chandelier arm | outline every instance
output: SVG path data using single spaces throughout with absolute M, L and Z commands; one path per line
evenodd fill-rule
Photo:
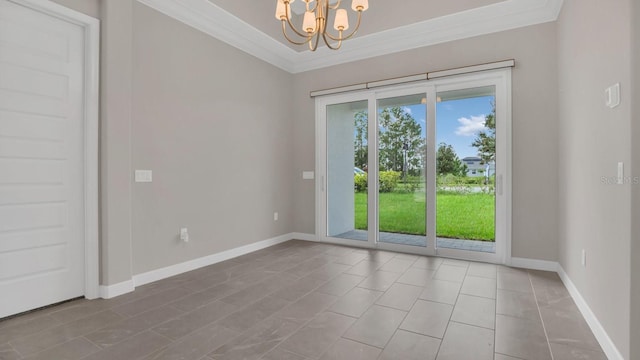
M 329 39 L 327 39 L 327 33 L 323 33 L 323 37 L 324 41 L 328 48 L 332 50 L 336 50 L 340 49 L 342 44 L 342 40 L 340 39 L 337 40 L 337 44 L 332 46 Z
M 312 52 L 317 50 L 320 40 L 320 36 L 321 32 L 319 30 L 316 35 L 316 41 L 314 45 L 312 40 L 310 39 L 313 37 L 309 37 L 309 48 Z
M 347 40 L 354 36 L 357 32 L 359 28 L 361 23 L 361 19 L 362 11 L 358 11 L 358 14 L 357 23 L 352 33 L 346 36 L 342 37 L 341 36 L 337 37 L 332 36 L 328 31 L 326 33 L 329 38 L 335 41 Z
M 309 2 L 306 3 L 307 12 L 308 11 L 310 11 L 315 13 L 318 7 L 318 5 L 320 1 L 318 0 L 316 0 L 315 3 L 314 7 L 311 10 L 309 7 Z
M 332 6 L 329 6 L 330 9 L 335 10 L 339 8 L 342 0 L 338 0 L 337 3 Z
M 312 37 L 306 37 L 306 40 L 302 42 L 295 41 L 290 38 L 287 34 L 286 31 L 286 27 L 285 22 L 286 21 L 282 20 L 282 31 L 285 38 L 287 40 L 291 43 L 295 45 L 303 45 L 309 43 Z

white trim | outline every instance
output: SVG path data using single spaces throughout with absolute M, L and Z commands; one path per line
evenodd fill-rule
M 536 259 L 524 258 L 512 257 L 509 266 L 520 268 L 536 270 L 541 270 L 546 271 L 557 272 L 559 267 L 558 263 L 554 261 L 540 260 Z
M 358 84 L 339 87 L 321 90 L 310 91 L 310 97 L 314 97 L 333 94 L 353 91 L 367 89 L 367 83 L 361 83 L 363 84 Z
M 294 232 L 292 233 L 291 234 L 291 239 L 294 240 L 299 240 L 317 242 L 317 237 L 315 234 L 303 233 Z
M 557 270 L 558 274 L 577 306 L 583 316 L 597 339 L 605 354 L 609 360 L 624 360 L 624 358 L 611 339 L 608 335 L 604 328 L 586 302 L 575 285 L 571 280 L 561 265 L 558 265 Z
M 450 76 L 465 74 L 483 71 L 492 70 L 503 68 L 514 67 L 515 65 L 515 60 L 511 59 L 502 61 L 488 63 L 469 66 L 437 71 L 426 73 L 428 79 L 433 79 Z
M 177 264 L 154 270 L 133 276 L 133 280 L 134 286 L 139 286 L 180 274 L 217 263 L 237 257 L 291 240 L 293 234 L 289 233 L 280 236 L 231 249 L 222 252 L 191 260 Z
M 135 289 L 133 280 L 128 280 L 126 281 L 111 285 L 101 285 L 99 289 L 100 297 L 104 299 L 109 299 L 128 293 L 133 292 Z
M 100 37 L 100 24 L 99 20 L 48 0 L 12 0 L 21 5 L 74 24 L 83 28 L 85 40 L 84 53 L 85 62 L 84 85 L 84 100 L 83 105 L 85 109 L 84 126 L 84 215 L 85 255 L 85 275 L 84 294 L 86 298 L 91 299 L 99 297 L 101 292 L 99 285 L 99 205 L 98 193 L 99 185 L 98 165 L 99 161 L 98 142 L 99 92 L 99 59 Z
M 506 71 L 505 86 L 506 95 L 508 99 L 508 105 L 505 110 L 507 119 L 509 119 L 504 126 L 504 130 L 506 134 L 504 141 L 504 146 L 506 146 L 505 154 L 506 158 L 503 162 L 506 164 L 504 185 L 508 192 L 508 195 L 505 199 L 504 208 L 505 214 L 503 214 L 505 223 L 505 232 L 506 240 L 504 243 L 504 248 L 502 253 L 498 254 L 501 258 L 503 263 L 512 262 L 512 241 L 513 210 L 512 206 L 513 196 L 513 145 L 513 133 L 512 131 L 513 117 L 512 109 L 513 105 L 512 82 L 512 71 Z
M 298 73 L 412 49 L 548 22 L 556 21 L 564 0 L 509 0 L 372 34 L 348 40 L 340 51 L 333 51 L 323 47 L 314 52 L 307 50 L 299 53 L 207 0 L 137 0 L 142 3 L 275 66 L 291 73 Z M 274 27 L 281 26 L 274 18 Z
M 406 83 L 418 81 L 422 81 L 427 80 L 428 77 L 427 74 L 416 74 L 418 75 L 413 75 L 395 78 L 375 81 L 366 83 L 367 88 L 381 87 L 386 86 Z

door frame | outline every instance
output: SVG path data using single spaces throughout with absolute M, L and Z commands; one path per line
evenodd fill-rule
M 368 208 L 367 217 L 368 241 L 363 241 L 344 239 L 333 241 L 321 234 L 326 234 L 327 225 L 327 217 L 323 215 L 321 208 L 326 208 L 327 203 L 328 192 L 326 191 L 328 182 L 326 176 L 327 152 L 320 149 L 326 149 L 327 136 L 326 129 L 322 129 L 326 124 L 326 109 L 328 105 L 363 101 L 367 101 L 368 117 L 375 113 L 375 94 L 369 93 L 356 92 L 343 94 L 320 98 L 316 99 L 316 173 L 318 176 L 316 179 L 316 205 L 317 209 L 316 214 L 316 238 L 321 241 L 335 243 L 357 247 L 376 248 L 375 235 L 371 229 L 377 229 L 377 213 L 370 211 L 369 206 L 373 201 L 377 201 L 377 194 L 372 194 L 375 192 L 368 192 L 367 200 Z M 368 161 L 371 165 L 374 158 L 377 160 L 377 149 L 373 152 L 371 148 L 368 152 Z M 367 124 L 368 140 L 378 130 L 369 124 Z M 373 177 L 368 177 L 368 188 L 377 188 L 376 179 Z M 317 119 L 324 119 L 322 122 Z M 324 164 L 324 170 L 321 164 Z
M 83 124 L 84 130 L 83 149 L 84 217 L 84 244 L 85 250 L 84 263 L 84 294 L 87 299 L 99 298 L 99 175 L 98 171 L 99 161 L 99 63 L 100 37 L 100 21 L 97 19 L 48 0 L 7 0 L 81 27 L 84 32 L 84 76 L 83 80 L 84 92 L 83 104 L 84 108 L 84 115 Z
M 319 241 L 354 246 L 438 256 L 473 260 L 505 264 L 509 264 L 511 259 L 512 193 L 512 129 L 511 68 L 500 69 L 459 75 L 398 85 L 394 85 L 334 95 L 316 97 L 316 178 L 316 237 Z M 368 212 L 368 242 L 333 238 L 326 236 L 326 200 L 327 195 L 326 166 L 326 117 L 326 105 L 368 100 L 369 117 L 375 116 L 374 121 L 369 120 L 368 139 L 377 139 L 378 120 L 377 115 L 377 100 L 381 98 L 424 92 L 427 96 L 427 146 L 435 145 L 436 117 L 435 101 L 438 91 L 444 91 L 458 87 L 488 86 L 490 81 L 496 86 L 496 100 L 496 118 L 497 124 L 496 139 L 497 144 L 496 155 L 501 154 L 500 168 L 496 167 L 496 203 L 501 202 L 495 213 L 496 229 L 496 253 L 492 254 L 460 250 L 437 248 L 435 240 L 435 206 L 427 206 L 427 246 L 423 248 L 376 242 L 378 218 L 377 209 L 377 191 L 370 191 L 368 197 L 369 206 L 374 203 L 376 207 Z M 377 171 L 378 144 L 369 148 L 369 170 Z M 427 173 L 435 171 L 435 152 L 427 152 L 427 166 L 434 167 L 426 169 Z M 436 181 L 427 176 L 426 192 L 435 194 Z M 376 188 L 373 177 L 369 177 L 369 189 Z M 498 222 L 502 222 L 500 228 Z

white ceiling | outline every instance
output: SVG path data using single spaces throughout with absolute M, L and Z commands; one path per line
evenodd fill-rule
M 449 15 L 500 2 L 504 0 L 442 0 L 438 1 L 430 0 L 371 0 L 369 9 L 363 13 L 362 25 L 358 31 L 358 36 L 363 36 L 427 20 Z M 207 0 L 253 26 L 257 29 L 296 51 L 308 51 L 308 46 L 298 46 L 288 43 L 282 34 L 280 21 L 275 19 L 275 0 L 261 1 L 214 0 Z M 357 19 L 357 13 L 351 10 L 351 0 L 342 0 L 341 7 L 347 9 L 349 14 L 349 23 L 354 27 Z M 305 10 L 304 0 L 293 1 L 292 10 L 298 10 L 298 15 Z M 294 15 L 293 22 L 301 28 L 301 16 Z M 333 20 L 330 16 L 329 22 L 331 25 Z
M 345 42 L 340 50 L 336 51 L 320 48 L 314 53 L 301 46 L 293 46 L 284 40 L 280 22 L 274 18 L 276 1 L 202 0 L 137 0 L 153 8 L 244 51 L 291 73 L 297 73 L 362 59 L 465 38 L 557 20 L 563 0 L 403 0 L 371 0 L 369 10 L 363 13 L 362 26 L 355 37 Z M 342 6 L 350 9 L 350 1 L 346 0 Z M 351 24 L 356 23 L 350 18 Z

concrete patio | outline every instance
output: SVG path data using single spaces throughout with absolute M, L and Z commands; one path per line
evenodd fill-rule
M 437 247 L 482 252 L 491 253 L 495 253 L 495 242 L 445 238 L 437 238 Z M 384 232 L 380 232 L 380 242 L 425 247 L 426 236 L 404 234 Z M 364 230 L 353 230 L 335 236 L 333 237 L 362 241 L 367 241 L 368 232 Z

